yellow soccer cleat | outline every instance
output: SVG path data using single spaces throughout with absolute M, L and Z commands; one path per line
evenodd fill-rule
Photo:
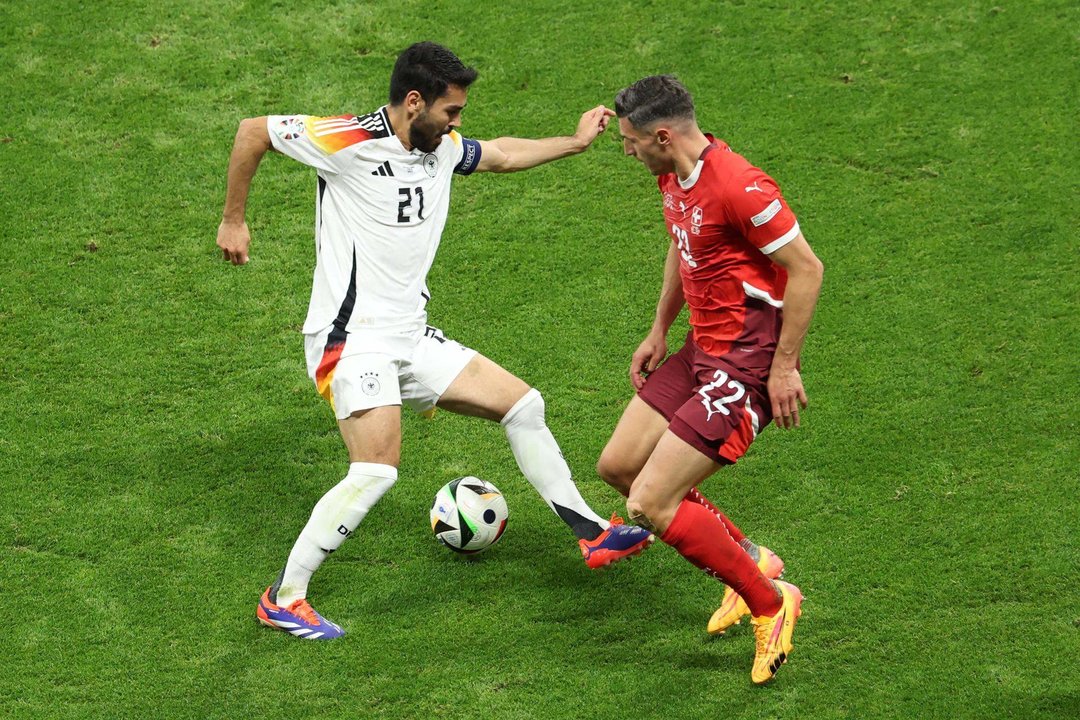
M 741 597 L 733 591 L 731 587 L 725 585 L 725 590 L 721 605 L 713 614 L 708 623 L 708 633 L 714 635 L 721 635 L 729 628 L 740 623 L 743 617 L 750 615 L 750 611 Z M 763 546 L 753 546 L 753 550 L 748 552 L 753 556 L 757 553 L 756 561 L 761 572 L 769 579 L 776 579 L 782 576 L 784 568 L 784 563 L 773 551 Z
M 783 602 L 781 609 L 773 616 L 761 616 L 751 618 L 755 633 L 756 647 L 755 657 L 751 675 L 752 681 L 756 684 L 763 684 L 772 679 L 782 664 L 786 663 L 788 657 L 793 649 L 792 635 L 796 621 L 801 614 L 802 592 L 795 586 L 784 581 L 774 580 L 775 585 L 782 592 Z

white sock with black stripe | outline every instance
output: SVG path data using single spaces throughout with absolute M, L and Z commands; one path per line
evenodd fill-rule
M 510 410 L 501 421 L 520 470 L 548 504 L 572 529 L 577 537 L 592 540 L 610 525 L 589 507 L 582 497 L 572 478 L 571 472 L 556 442 L 545 421 L 545 403 L 539 391 L 531 388 Z
M 323 496 L 314 507 L 309 520 L 296 541 L 280 577 L 271 590 L 270 600 L 281 606 L 286 606 L 298 599 L 306 597 L 307 587 L 311 577 L 328 555 L 339 547 L 352 533 L 375 504 L 396 481 L 398 470 L 391 465 L 351 462 L 347 476 Z

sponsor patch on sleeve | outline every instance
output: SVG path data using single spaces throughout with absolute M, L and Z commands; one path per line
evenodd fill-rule
M 751 217 L 751 222 L 755 227 L 759 227 L 763 225 L 773 218 L 781 209 L 781 203 L 779 199 L 774 199 L 763 211 Z

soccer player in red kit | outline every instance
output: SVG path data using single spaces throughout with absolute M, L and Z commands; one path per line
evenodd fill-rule
M 625 153 L 641 162 L 658 180 L 666 228 L 671 239 L 656 316 L 649 334 L 631 358 L 630 377 L 636 391 L 597 463 L 599 475 L 626 495 L 630 519 L 650 530 L 697 567 L 726 584 L 724 600 L 709 622 L 709 632 L 720 633 L 750 614 L 756 637 L 756 653 L 751 678 L 757 684 L 770 680 L 792 651 L 792 635 L 803 597 L 797 587 L 777 579 L 784 564 L 770 550 L 752 544 L 730 520 L 697 491 L 696 486 L 722 466 L 735 463 L 773 417 L 780 428 L 797 428 L 806 397 L 799 371 L 799 353 L 817 301 L 823 270 L 775 182 L 724 143 L 698 129 L 691 94 L 672 76 L 650 76 L 619 92 L 615 104 Z M 666 333 L 684 305 L 689 305 L 691 330 L 681 350 L 667 359 Z

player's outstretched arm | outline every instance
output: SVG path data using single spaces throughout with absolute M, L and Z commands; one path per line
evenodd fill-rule
M 238 266 L 249 260 L 248 251 L 250 236 L 245 220 L 246 204 L 252 180 L 263 156 L 271 146 L 266 117 L 247 118 L 241 122 L 235 138 L 227 173 L 227 187 L 222 220 L 217 232 L 217 244 L 222 251 L 224 259 Z
M 630 368 L 630 379 L 636 390 L 641 390 L 645 382 L 645 375 L 654 371 L 667 355 L 666 335 L 671 325 L 678 316 L 685 304 L 685 299 L 678 267 L 677 250 L 674 243 L 670 243 L 669 250 L 665 263 L 664 276 L 655 318 L 649 333 L 632 356 Z
M 807 407 L 807 398 L 797 366 L 803 342 L 817 302 L 823 277 L 823 266 L 800 232 L 794 240 L 771 254 L 770 258 L 787 270 L 788 279 L 783 300 L 783 322 L 767 385 L 773 415 L 779 428 L 799 427 L 799 407 Z
M 588 148 L 598 135 L 604 131 L 615 112 L 602 105 L 585 112 L 581 117 L 574 135 L 539 139 L 526 139 L 506 137 L 480 142 L 481 158 L 476 170 L 480 172 L 513 172 L 528 169 L 544 163 L 582 152 Z

